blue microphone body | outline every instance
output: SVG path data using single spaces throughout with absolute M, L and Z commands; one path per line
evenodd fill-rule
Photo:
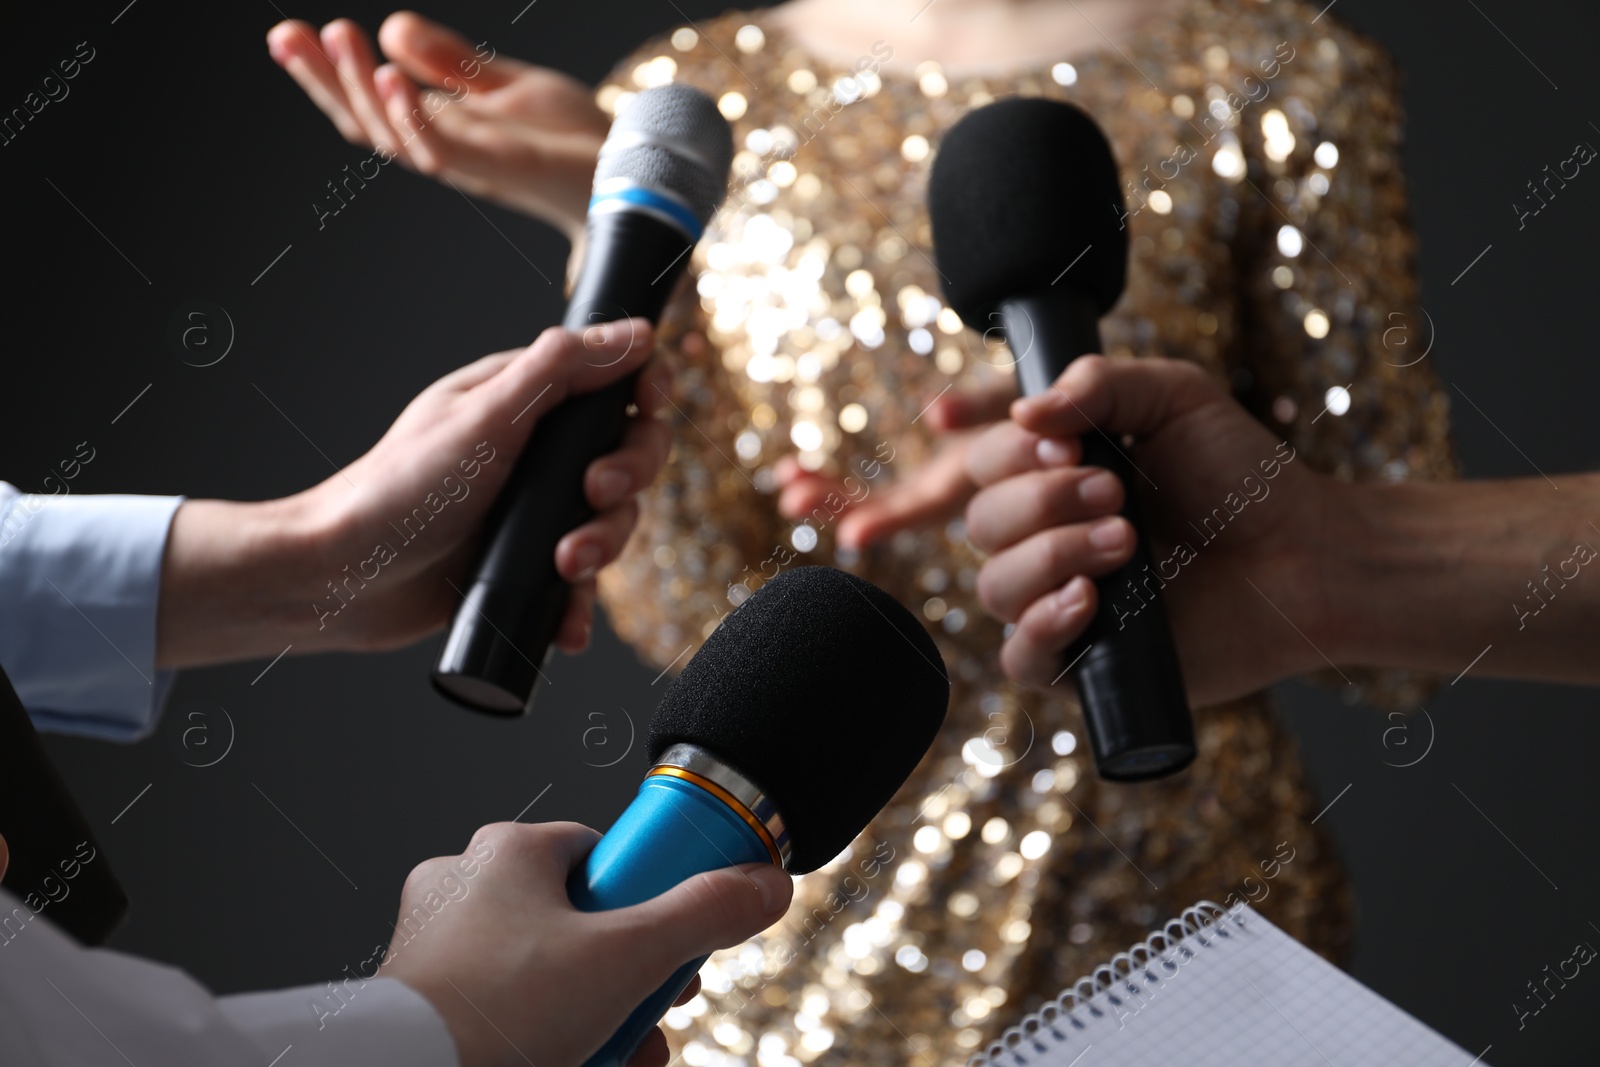
M 569 884 L 569 897 L 581 911 L 599 911 L 626 907 L 654 898 L 698 873 L 754 862 L 778 862 L 787 839 L 775 814 L 750 783 L 693 745 L 677 745 L 667 751 L 640 787 L 637 795 L 588 856 L 581 878 Z M 706 961 L 704 956 L 687 963 L 635 1009 L 603 1047 L 586 1061 L 585 1067 L 621 1067 Z

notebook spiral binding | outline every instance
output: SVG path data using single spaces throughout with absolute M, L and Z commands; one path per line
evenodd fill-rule
M 1134 976 L 1141 974 L 1147 989 L 1178 974 L 1181 964 L 1198 957 L 1191 945 L 1208 948 L 1216 942 L 1199 935 L 1208 930 L 1225 939 L 1231 935 L 1221 920 L 1228 919 L 1241 929 L 1247 925 L 1241 909 L 1229 909 L 1204 899 L 1168 921 L 1141 942 L 1120 953 L 1068 987 L 1057 998 L 1021 1020 L 968 1062 L 968 1067 L 1027 1067 L 1035 1056 L 1048 1053 L 1071 1040 L 1071 1031 L 1085 1029 L 1087 1025 L 1077 1014 L 1081 1009 L 1096 1019 L 1108 1014 L 1094 1001 L 1103 995 L 1111 1006 L 1120 1008 L 1124 1002 L 1116 993 L 1125 990 L 1129 996 L 1140 997 L 1144 993 Z M 1165 979 L 1150 970 L 1158 959 Z M 1174 959 L 1161 958 L 1176 948 Z

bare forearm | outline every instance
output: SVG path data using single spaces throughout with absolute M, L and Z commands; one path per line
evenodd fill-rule
M 165 669 L 276 655 L 308 630 L 312 593 L 306 591 L 305 563 L 312 544 L 300 498 L 290 498 L 249 504 L 205 499 L 184 502 L 174 517 L 163 563 L 157 625 L 157 666 Z
M 1589 566 L 1600 554 L 1600 474 L 1559 476 L 1559 490 L 1543 479 L 1458 483 L 1336 487 L 1322 551 L 1327 562 L 1322 582 L 1329 600 L 1323 634 L 1331 658 L 1345 664 L 1430 669 L 1454 676 L 1476 660 L 1472 674 L 1599 685 L 1600 566 Z

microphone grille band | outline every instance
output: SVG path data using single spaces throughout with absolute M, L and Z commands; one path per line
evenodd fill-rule
M 600 152 L 595 177 L 595 187 L 621 179 L 675 196 L 689 206 L 703 225 L 708 222 L 725 197 L 733 149 L 731 129 L 709 96 L 689 86 L 675 83 L 642 91 L 619 113 Z

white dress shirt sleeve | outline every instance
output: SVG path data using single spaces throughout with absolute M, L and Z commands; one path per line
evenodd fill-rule
M 354 979 L 330 989 L 318 986 L 217 998 L 179 969 L 103 949 L 84 949 L 9 893 L 0 890 L 0 1052 L 7 1067 L 124 1067 L 128 1064 L 198 1064 L 221 1067 L 460 1067 L 454 1044 L 441 1018 L 422 996 L 395 978 Z
M 155 669 L 156 623 L 162 564 L 171 518 L 184 498 L 123 495 L 27 495 L 0 481 L 0 658 L 23 704 L 40 729 L 126 741 L 139 739 L 153 730 L 172 680 L 172 672 Z

